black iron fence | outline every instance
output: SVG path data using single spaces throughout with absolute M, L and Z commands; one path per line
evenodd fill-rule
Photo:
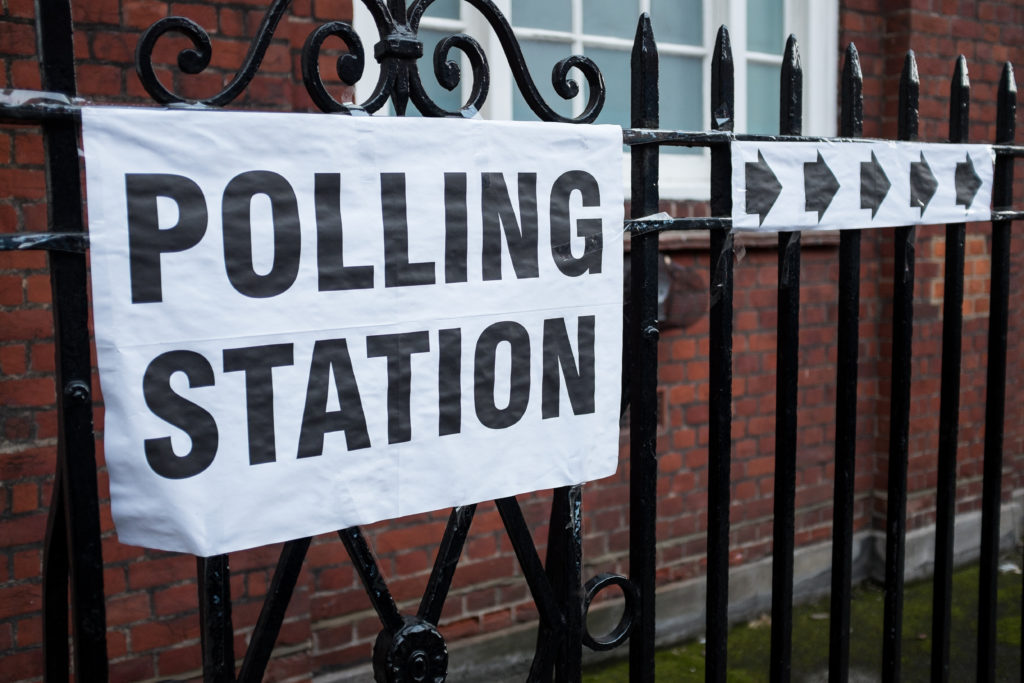
M 632 150 L 632 216 L 657 214 L 660 146 L 708 147 L 711 151 L 711 217 L 629 221 L 632 267 L 625 357 L 630 419 L 630 576 L 603 574 L 582 582 L 581 488 L 559 488 L 553 495 L 546 562 L 541 561 L 516 498 L 495 501 L 539 611 L 539 636 L 529 680 L 579 681 L 583 647 L 605 651 L 629 642 L 630 680 L 654 681 L 658 342 L 657 296 L 658 234 L 668 229 L 710 232 L 710 417 L 707 550 L 706 681 L 725 681 L 727 660 L 734 252 L 730 148 L 731 140 L 822 140 L 801 136 L 802 76 L 795 38 L 788 40 L 782 65 L 779 137 L 734 134 L 733 63 L 727 29 L 719 30 L 712 59 L 710 132 L 659 130 L 658 55 L 650 20 L 640 18 L 632 56 L 632 127 L 623 133 Z M 59 452 L 44 552 L 44 656 L 47 681 L 70 679 L 69 612 L 73 634 L 73 668 L 77 681 L 104 681 L 108 676 L 104 596 L 90 378 L 86 253 L 77 147 L 79 116 L 69 3 L 41 3 L 37 23 L 43 92 L 7 91 L 0 94 L 0 121 L 41 123 L 46 145 L 49 233 L 0 235 L 2 250 L 40 249 L 48 252 L 56 334 Z M 978 680 L 995 680 L 995 611 L 1005 394 L 1011 224 L 1024 213 L 1012 210 L 1013 162 L 1024 150 L 1015 144 L 1016 86 L 1008 63 L 999 86 L 993 221 L 977 670 Z M 365 54 L 360 38 L 346 22 L 330 22 L 311 33 L 302 54 L 303 80 L 316 106 L 329 113 L 373 113 L 390 101 L 398 115 L 410 104 L 427 116 L 473 116 L 488 94 L 489 72 L 484 53 L 473 38 L 459 34 L 442 41 L 432 57 L 435 76 L 447 88 L 459 84 L 458 69 L 447 58 L 454 48 L 471 63 L 473 84 L 467 103 L 457 111 L 446 111 L 431 100 L 420 81 L 418 24 L 430 1 L 366 0 L 381 37 L 374 50 L 382 70 L 375 91 L 361 106 L 342 103 L 329 94 L 317 67 L 321 48 L 329 35 L 343 39 L 350 53 L 339 61 L 339 77 L 352 85 L 362 76 Z M 792 623 L 801 234 L 779 233 L 777 396 L 770 677 L 774 681 L 789 680 Z M 861 231 L 845 230 L 840 236 L 837 380 L 829 680 L 846 681 L 849 667 Z M 372 654 L 377 681 L 444 680 L 448 653 L 437 623 L 474 516 L 475 505 L 453 509 L 417 614 L 401 614 L 359 528 L 338 531 L 383 626 Z M 891 418 L 886 536 L 883 680 L 899 681 L 910 403 L 915 227 L 892 230 L 895 246 Z M 932 666 L 934 681 L 948 679 L 964 262 L 965 224 L 947 225 Z M 310 543 L 308 538 L 286 542 L 241 666 L 235 671 L 228 556 L 197 559 L 204 678 L 208 681 L 261 680 Z M 205 30 L 186 18 L 161 19 L 141 35 L 136 54 L 139 77 L 160 105 L 186 101 L 160 84 L 151 61 L 155 44 L 167 31 L 182 34 L 195 46 L 178 58 L 182 70 L 197 74 L 209 64 L 211 45 Z M 525 101 L 542 120 L 564 120 L 540 97 L 509 24 L 490 0 L 468 0 L 494 28 Z M 279 0 L 270 7 L 240 71 L 223 91 L 199 104 L 223 107 L 246 89 L 288 4 Z M 571 100 L 580 88 L 566 78 L 573 67 L 585 75 L 590 99 L 576 122 L 593 122 L 604 104 L 605 88 L 600 72 L 590 59 L 576 56 L 557 63 L 552 78 L 557 94 Z M 862 79 L 857 50 L 850 44 L 842 71 L 840 135 L 853 139 L 862 136 Z M 623 617 L 611 633 L 598 638 L 587 631 L 586 614 L 594 595 L 614 585 L 626 596 Z M 914 53 L 908 53 L 899 86 L 899 140 L 917 138 L 919 82 Z M 957 61 L 950 97 L 950 142 L 966 142 L 970 91 L 963 57 Z

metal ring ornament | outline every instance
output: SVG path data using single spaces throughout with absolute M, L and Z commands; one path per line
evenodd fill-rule
M 318 27 L 306 39 L 301 52 L 301 64 L 303 81 L 310 96 L 316 106 L 326 112 L 341 112 L 350 113 L 354 110 L 366 108 L 342 103 L 329 94 L 323 81 L 319 65 L 319 57 L 323 44 L 328 37 L 334 36 L 339 38 L 344 42 L 348 52 L 339 56 L 336 63 L 336 72 L 341 81 L 347 85 L 352 86 L 358 82 L 363 74 L 365 66 L 365 54 L 362 42 L 358 35 L 349 23 L 338 21 L 333 21 Z
M 183 17 L 166 17 L 155 22 L 143 32 L 136 47 L 136 71 L 144 88 L 155 101 L 161 104 L 186 103 L 196 103 L 218 107 L 227 105 L 241 94 L 257 72 L 278 24 L 291 0 L 274 0 L 263 20 L 240 68 L 230 83 L 219 93 L 201 100 L 189 100 L 168 90 L 159 80 L 153 66 L 153 52 L 159 39 L 168 32 L 178 33 L 191 41 L 194 48 L 182 50 L 178 56 L 178 67 L 182 72 L 193 75 L 201 72 L 209 66 L 212 54 L 212 47 L 209 34 L 195 22 Z
M 583 607 L 583 626 L 582 643 L 594 651 L 605 651 L 613 649 L 622 644 L 629 636 L 636 617 L 638 594 L 635 585 L 627 578 L 621 575 L 609 573 L 601 573 L 590 579 L 584 588 L 585 593 Z M 595 638 L 590 632 L 586 622 L 586 617 L 593 599 L 599 592 L 613 585 L 619 586 L 624 598 L 623 613 L 615 627 L 605 636 Z

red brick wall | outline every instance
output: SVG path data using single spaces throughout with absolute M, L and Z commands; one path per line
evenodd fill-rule
M 52 321 L 45 254 L 0 252 L 0 597 L 0 681 L 38 680 L 41 670 L 40 563 L 55 446 Z M 854 39 L 860 49 L 865 76 L 865 135 L 894 137 L 897 78 L 907 46 L 917 48 L 922 79 L 922 140 L 944 140 L 952 59 L 958 51 L 967 54 L 972 82 L 972 140 L 992 140 L 996 84 L 1003 59 L 1021 60 L 1024 1 L 986 2 L 842 0 L 840 45 Z M 736 266 L 732 518 L 733 563 L 747 563 L 770 554 L 773 473 L 776 262 L 774 240 L 750 240 Z M 111 528 L 105 470 L 100 471 L 111 680 L 194 676 L 200 667 L 194 558 L 120 545 Z M 663 407 L 659 441 L 659 582 L 703 576 L 707 498 L 707 317 L 685 330 L 666 330 L 660 346 Z M 197 77 L 161 67 L 161 77 L 189 96 L 209 96 L 232 78 L 263 15 L 264 0 L 176 3 L 141 0 L 95 0 L 74 3 L 80 93 L 99 102 L 147 103 L 134 72 L 134 46 L 140 30 L 169 13 L 186 15 L 212 31 L 214 42 L 213 66 Z M 833 455 L 837 248 L 807 239 L 803 255 L 797 543 L 806 544 L 830 538 Z M 313 540 L 267 680 L 308 680 L 308 674 L 366 660 L 380 626 L 338 539 L 325 535 Z M 863 249 L 860 396 L 858 425 L 856 529 L 883 528 L 889 403 L 892 232 L 865 233 Z M 941 328 L 942 230 L 922 227 L 918 232 L 909 518 L 911 528 L 933 522 Z M 448 641 L 535 619 L 536 612 L 493 504 L 481 504 L 444 613 L 442 629 Z M 979 507 L 989 244 L 987 225 L 969 226 L 959 496 L 962 511 Z M 311 110 L 297 64 L 301 44 L 315 25 L 351 14 L 350 0 L 297 0 L 278 31 L 260 71 L 236 106 L 267 109 Z M 399 606 L 411 612 L 424 588 L 447 514 L 442 512 L 369 527 L 366 532 Z M 33 126 L 0 127 L 0 231 L 46 229 L 41 141 Z M 628 464 L 625 459 L 617 475 L 585 488 L 584 542 L 585 578 L 599 571 L 628 571 Z M 8 0 L 0 17 L 0 87 L 39 88 L 32 1 Z M 267 590 L 279 545 L 231 556 L 237 655 L 241 654 Z M 1024 398 L 1014 379 L 1024 377 L 1021 316 L 1012 314 L 1004 492 L 1024 487 Z M 707 246 L 673 236 L 663 242 L 666 252 L 707 286 Z M 543 554 L 549 496 L 524 496 L 523 507 Z M 185 41 L 167 36 L 157 54 L 163 64 L 171 62 Z M 1024 282 L 1024 250 L 1016 240 L 1013 282 Z M 334 73 L 330 55 L 323 56 L 322 72 Z M 707 207 L 679 206 L 678 216 Z

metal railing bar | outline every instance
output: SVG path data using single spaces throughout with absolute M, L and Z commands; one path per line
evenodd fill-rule
M 545 663 L 554 665 L 554 680 L 577 683 L 582 679 L 583 613 L 582 576 L 582 486 L 576 485 L 556 488 L 552 493 L 552 498 L 545 569 L 559 603 L 560 610 L 565 616 L 567 637 L 562 641 L 562 646 L 555 661 Z M 550 627 L 543 623 L 538 630 L 538 645 L 541 638 L 550 639 L 552 635 Z M 543 671 L 542 680 L 550 680 L 550 668 Z
M 892 139 L 857 137 L 842 134 L 838 137 L 772 134 L 736 133 L 717 131 L 692 131 L 635 127 L 623 129 L 623 143 L 628 146 L 644 146 L 649 145 L 695 147 L 712 147 L 726 145 L 734 141 L 765 142 L 806 142 L 829 143 L 893 143 Z M 1024 157 L 1024 145 L 996 144 L 991 147 L 996 156 Z M 935 143 L 942 144 L 943 140 Z
M 733 265 L 734 261 L 733 235 L 731 231 L 713 230 L 710 234 L 709 431 L 706 620 L 706 659 L 705 680 L 709 683 L 725 683 L 727 670 L 729 544 L 729 530 L 732 400 Z M 722 26 L 717 36 L 712 62 L 711 117 L 716 130 L 732 131 L 734 117 L 734 66 L 728 31 Z M 716 216 L 730 216 L 732 209 L 731 178 L 731 160 L 728 150 L 720 148 L 711 151 L 711 213 Z
M 729 144 L 734 141 L 865 143 L 894 141 L 884 138 L 860 138 L 841 134 L 837 136 L 780 135 L 749 133 L 735 133 L 722 130 L 703 131 L 699 130 L 665 129 L 635 126 L 623 129 L 623 144 L 630 146 L 656 145 L 690 147 L 710 147 Z M 115 106 L 111 105 L 97 105 L 83 98 L 69 98 L 56 92 L 23 90 L 0 90 L 0 122 L 11 123 L 35 123 L 54 120 L 77 120 L 83 108 L 90 106 Z M 998 143 L 991 146 L 995 156 L 1024 157 L 1024 145 Z M 222 112 L 231 110 L 196 103 L 187 105 L 177 104 L 167 105 L 168 109 L 184 109 Z
M 63 477 L 59 467 L 55 475 L 48 513 L 46 533 L 44 541 L 42 610 L 44 645 L 44 680 L 50 682 L 65 682 L 69 680 L 68 602 L 69 563 Z
M 229 561 L 227 554 L 205 558 L 197 557 L 197 583 L 204 683 L 234 683 L 235 671 Z
M 89 235 L 85 233 L 47 233 L 36 233 L 0 234 L 0 251 L 18 251 L 39 250 L 84 253 L 89 249 Z M 730 217 L 708 216 L 710 217 L 676 217 L 661 219 L 632 219 L 624 221 L 624 229 L 631 235 L 643 235 L 654 232 L 679 231 L 696 232 L 714 230 L 730 230 L 733 224 Z M 994 209 L 991 215 L 991 221 L 1007 221 L 1024 219 L 1024 210 Z M 860 232 L 860 230 L 842 230 L 841 234 Z
M 785 231 L 778 234 L 776 393 L 775 471 L 774 475 L 770 679 L 774 683 L 787 683 L 791 674 L 793 578 L 794 562 L 796 462 L 801 244 L 800 231 Z M 799 135 L 802 128 L 802 73 L 796 40 L 792 34 L 787 41 L 782 65 L 780 99 L 780 134 Z
M 645 681 L 654 680 L 655 614 L 657 454 L 656 449 L 657 416 L 658 268 L 658 232 L 640 230 L 631 233 L 630 310 L 630 467 L 630 580 L 637 586 L 639 619 L 629 639 L 631 680 Z M 659 120 L 659 59 L 649 15 L 645 15 L 639 20 L 631 60 L 631 121 L 634 126 L 657 127 Z M 636 217 L 652 215 L 659 210 L 659 157 L 657 148 L 648 147 L 631 150 L 632 195 L 630 212 Z
M 548 633 L 552 636 L 538 643 L 527 679 L 528 683 L 539 683 L 546 680 L 565 638 L 579 636 L 575 633 L 567 634 L 565 617 L 559 609 L 554 587 L 546 574 L 520 507 L 514 496 L 494 500 L 538 611 L 541 622 L 539 629 Z
M 905 546 L 908 452 L 912 350 L 915 226 L 905 226 L 894 229 L 895 252 L 893 276 L 893 327 L 888 465 L 888 488 L 886 518 L 885 592 L 884 601 L 882 679 L 885 683 L 894 683 L 900 679 Z M 901 76 L 899 90 L 898 133 L 899 140 L 913 140 L 917 138 L 919 113 L 919 77 L 914 51 L 908 51 Z
M 43 233 L 30 233 L 4 234 L 0 235 L 0 251 L 13 251 L 44 250 L 83 253 L 87 250 L 89 241 L 88 234 L 81 232 L 47 232 Z
M 363 584 L 367 594 L 385 629 L 393 633 L 398 631 L 403 625 L 404 621 L 391 595 L 374 557 L 359 527 L 355 526 L 337 531 Z
M 990 300 L 983 467 L 982 518 L 980 562 L 976 681 L 995 681 L 998 558 L 1005 408 L 1009 286 L 1011 270 L 1011 221 L 996 221 L 992 223 Z M 1002 72 L 997 98 L 997 142 L 1009 142 L 1015 138 L 1016 99 L 1017 89 L 1011 65 L 1007 63 Z M 994 179 L 993 200 L 996 205 L 1009 205 L 1012 201 L 1014 177 L 1013 162 L 997 161 Z
M 832 549 L 829 633 L 829 683 L 846 683 L 849 677 L 851 604 L 857 420 L 857 395 L 859 340 L 861 230 L 845 230 L 840 233 L 838 288 L 836 412 Z M 847 47 L 841 82 L 841 135 L 858 138 L 863 131 L 863 78 L 858 51 L 851 42 Z
M 58 424 L 57 468 L 61 470 L 68 564 L 68 585 L 57 590 L 70 590 L 73 670 L 76 680 L 105 682 L 110 674 L 107 653 L 105 598 L 97 469 L 91 391 L 92 368 L 89 346 L 86 258 L 83 253 L 49 251 L 48 260 L 53 305 L 56 400 Z M 77 123 L 70 120 L 48 120 L 42 127 L 46 166 L 47 227 L 60 226 L 71 232 L 84 232 Z M 69 2 L 47 3 L 44 11 L 38 11 L 36 22 L 38 54 L 42 87 L 70 99 L 76 93 L 72 11 Z M 66 655 L 66 646 L 54 655 Z M 52 634 L 44 640 L 52 642 Z
M 418 617 L 436 625 L 438 624 L 449 589 L 463 549 L 476 509 L 476 504 L 453 508 L 443 535 L 428 583 L 418 610 Z
M 712 217 L 677 217 L 661 219 L 633 219 L 625 221 L 624 226 L 626 231 L 632 235 L 645 234 L 652 232 L 679 231 L 690 231 L 695 232 L 711 230 L 728 230 L 732 228 L 732 219 L 728 217 Z M 991 220 L 996 221 L 1017 220 L 1024 219 L 1024 210 L 1013 210 L 1001 209 L 992 211 Z M 850 233 L 861 233 L 860 229 L 845 229 L 840 231 L 840 235 Z
M 623 130 L 623 141 L 625 145 L 634 146 L 653 145 L 702 147 L 727 145 L 733 141 L 796 142 L 870 142 L 870 139 L 851 139 L 821 136 L 811 136 L 775 134 L 736 133 L 721 130 L 703 131 L 696 131 L 661 129 L 632 128 Z
M 286 542 L 283 547 L 249 644 L 238 677 L 239 683 L 257 683 L 263 680 L 264 674 L 278 636 L 312 539 L 307 537 Z
M 550 626 L 554 626 L 562 638 L 565 624 L 564 616 L 559 612 L 553 588 L 547 577 L 519 505 L 515 497 L 495 499 L 496 505 L 540 615 Z
M 954 538 L 957 446 L 959 411 L 966 224 L 960 223 L 946 225 L 940 400 L 940 412 L 937 473 L 936 526 L 933 584 L 931 679 L 934 683 L 945 683 L 948 679 Z M 950 94 L 950 141 L 967 142 L 969 122 L 970 88 L 965 57 L 961 56 L 956 62 Z
M 58 120 L 70 121 L 78 119 L 81 108 L 87 102 L 83 99 L 66 95 L 60 92 L 13 89 L 2 89 L 0 93 L 0 121 L 12 123 L 28 123 Z
M 1006 142 L 1001 144 L 999 143 L 992 145 L 993 150 L 997 156 L 1018 157 L 1024 157 L 1024 146 L 1020 145 L 1013 145 Z
M 33 124 L 54 121 L 78 121 L 80 117 L 81 106 L 44 103 L 19 105 L 6 105 L 0 102 L 0 123 L 15 124 Z
M 693 231 L 699 231 L 717 229 L 729 229 L 733 226 L 731 218 L 725 217 L 683 217 L 681 218 L 655 219 L 634 219 L 625 221 L 625 228 L 632 235 L 642 235 L 652 232 L 658 232 L 670 230 Z

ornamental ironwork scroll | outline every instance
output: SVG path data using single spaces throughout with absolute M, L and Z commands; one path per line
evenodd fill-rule
M 451 92 L 462 82 L 461 66 L 452 58 L 455 51 L 465 54 L 472 70 L 472 85 L 466 102 L 454 112 L 441 107 L 425 92 L 418 63 L 425 53 L 418 35 L 421 19 L 435 0 L 414 0 L 407 7 L 404 0 L 361 0 L 373 18 L 379 37 L 372 50 L 381 67 L 378 82 L 366 100 L 357 104 L 343 103 L 330 94 L 318 64 L 325 41 L 332 36 L 342 40 L 347 51 L 336 62 L 337 77 L 346 85 L 353 86 L 363 77 L 366 61 L 364 44 L 350 23 L 334 20 L 318 27 L 308 37 L 302 49 L 301 62 L 303 82 L 316 106 L 324 112 L 358 114 L 378 112 L 390 99 L 397 114 L 404 115 L 410 102 L 424 117 L 472 117 L 479 112 L 489 93 L 490 75 L 486 54 L 478 41 L 465 33 L 445 37 L 436 45 L 432 59 L 434 76 L 440 85 Z M 238 72 L 218 94 L 195 101 L 169 90 L 160 80 L 153 65 L 154 48 L 165 33 L 177 33 L 193 44 L 179 53 L 177 61 L 180 71 L 195 76 L 210 66 L 213 48 L 208 32 L 191 19 L 174 16 L 158 20 L 143 33 L 136 49 L 136 68 L 142 84 L 151 97 L 160 104 L 195 104 L 221 108 L 236 99 L 252 81 L 291 0 L 272 0 Z M 464 0 L 482 15 L 497 37 L 520 93 L 540 120 L 592 124 L 603 109 L 607 89 L 597 65 L 589 58 L 577 54 L 561 60 L 552 67 L 551 82 L 557 95 L 568 101 L 580 96 L 580 83 L 569 76 L 573 68 L 581 72 L 589 91 L 583 111 L 576 117 L 561 116 L 543 99 L 535 83 L 510 23 L 491 0 Z

